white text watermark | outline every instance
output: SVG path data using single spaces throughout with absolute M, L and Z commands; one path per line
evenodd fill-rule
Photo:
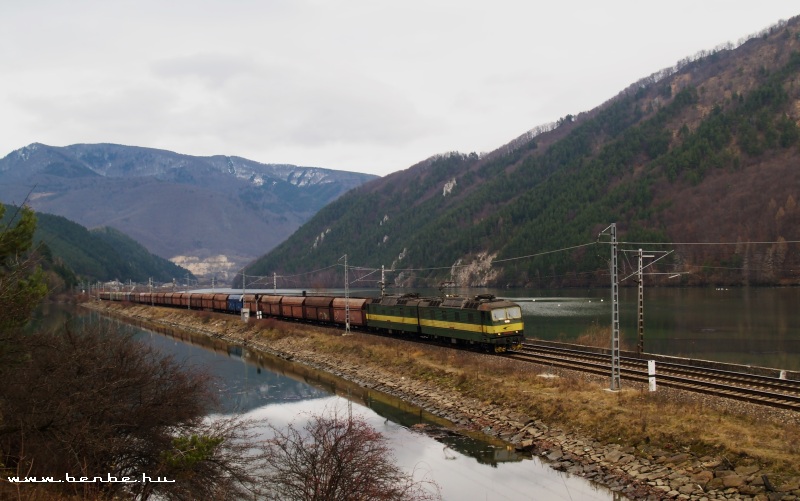
M 49 476 L 35 476 L 7 477 L 8 482 L 13 483 L 94 483 L 98 482 L 107 483 L 174 483 L 175 481 L 160 476 L 152 477 L 146 474 L 134 476 L 117 476 L 109 474 L 105 476 L 94 476 L 90 477 L 84 476 L 75 476 L 66 474 L 64 479 Z

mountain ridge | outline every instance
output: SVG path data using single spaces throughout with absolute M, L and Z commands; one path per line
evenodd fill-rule
M 113 227 L 128 235 L 159 256 L 192 266 L 201 274 L 224 280 L 251 260 L 279 243 L 324 205 L 348 190 L 378 176 L 312 167 L 300 167 L 287 164 L 265 164 L 240 157 L 219 155 L 207 157 L 192 156 L 158 149 L 112 144 L 79 144 L 62 147 L 33 143 L 0 159 L 0 200 L 9 203 L 27 202 L 37 211 L 61 215 L 90 228 L 105 226 Z
M 247 275 L 295 274 L 332 265 L 343 253 L 367 274 L 385 265 L 397 285 L 428 286 L 458 276 L 461 285 L 518 286 L 608 286 L 608 251 L 583 247 L 613 222 L 618 224 L 621 240 L 650 243 L 656 249 L 674 248 L 675 254 L 660 264 L 660 270 L 680 273 L 674 284 L 800 284 L 797 229 L 800 218 L 796 205 L 800 175 L 792 166 L 800 159 L 800 31 L 797 17 L 764 31 L 735 48 L 727 45 L 644 78 L 596 108 L 533 130 L 486 155 L 455 153 L 435 156 L 406 169 L 360 187 L 320 211 L 290 238 L 247 268 Z M 312 278 L 315 283 L 336 284 L 342 281 L 340 269 Z

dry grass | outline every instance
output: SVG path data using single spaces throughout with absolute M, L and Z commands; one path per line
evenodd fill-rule
M 501 405 L 507 409 L 570 432 L 580 433 L 597 441 L 635 447 L 640 450 L 690 451 L 700 456 L 724 457 L 734 465 L 754 460 L 784 475 L 800 475 L 800 429 L 797 416 L 785 423 L 741 412 L 742 405 L 734 405 L 728 410 L 706 405 L 703 397 L 690 396 L 661 388 L 655 393 L 629 387 L 623 379 L 624 392 L 606 392 L 607 381 L 565 371 L 555 371 L 556 377 L 540 377 L 543 372 L 553 372 L 539 366 L 472 352 L 408 342 L 400 339 L 357 333 L 351 336 L 341 336 L 341 330 L 320 328 L 271 320 L 262 320 L 245 324 L 230 317 L 220 318 L 227 334 L 262 342 L 277 349 L 306 350 L 333 355 L 337 361 L 419 380 L 447 392 L 454 393 L 488 404 Z M 602 333 L 592 330 L 585 335 L 599 340 Z
M 608 348 L 611 344 L 611 339 L 612 331 L 611 326 L 600 326 L 595 323 L 593 323 L 573 341 L 569 341 L 575 344 L 598 348 Z M 631 348 L 624 339 L 626 337 L 620 332 L 620 350 L 630 350 Z
M 666 390 L 654 393 L 636 389 L 613 392 L 606 391 L 608 381 L 597 381 L 581 375 L 564 373 L 554 378 L 539 377 L 543 368 L 502 358 L 439 347 L 410 344 L 403 341 L 369 336 L 337 337 L 325 336 L 318 346 L 320 350 L 333 352 L 353 363 L 378 363 L 387 371 L 394 371 L 483 402 L 505 406 L 517 412 L 572 432 L 579 432 L 602 442 L 667 451 L 691 451 L 699 457 L 707 455 L 724 456 L 734 464 L 752 458 L 785 474 L 796 475 L 800 464 L 800 429 L 796 423 L 784 424 L 754 416 L 710 408 L 700 399 L 681 399 L 668 395 Z M 310 340 L 316 344 L 318 338 L 312 335 Z

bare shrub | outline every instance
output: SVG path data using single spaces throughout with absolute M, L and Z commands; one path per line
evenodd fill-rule
M 591 347 L 602 348 L 609 348 L 611 344 L 611 337 L 612 333 L 611 326 L 601 326 L 596 323 L 592 323 L 588 328 L 575 339 L 574 343 L 577 344 Z M 620 348 L 628 351 L 629 347 L 623 338 L 624 336 L 620 333 Z
M 98 476 L 126 477 L 140 479 L 162 477 L 177 481 L 173 483 L 140 482 L 126 483 L 102 482 L 95 484 L 104 496 L 113 497 L 134 493 L 140 500 L 155 495 L 164 499 L 211 499 L 234 498 L 251 492 L 243 442 L 247 437 L 247 426 L 234 418 L 211 421 L 205 418 L 215 403 L 207 375 L 187 368 L 119 332 L 112 322 L 77 329 L 69 327 L 52 334 L 20 334 L 16 341 L 25 348 L 25 355 L 0 368 L 0 416 L 0 462 L 10 470 L 32 476 L 49 476 L 64 479 L 66 474 L 91 478 Z M 81 496 L 84 483 L 60 483 L 52 485 L 60 490 L 58 494 Z
M 259 330 L 263 333 L 265 331 L 269 331 L 276 330 L 277 326 L 278 326 L 279 322 L 275 317 L 266 316 L 261 319 L 256 321 L 255 325 L 257 325 Z
M 423 500 L 440 498 L 438 486 L 432 481 L 417 482 L 394 464 L 394 460 L 385 438 L 362 418 L 350 415 L 342 416 L 339 411 L 334 410 L 320 415 L 312 415 L 304 427 L 300 430 L 292 424 L 285 430 L 269 426 L 275 436 L 264 443 L 264 457 L 267 469 L 264 481 L 269 494 L 275 498 L 289 500 L 307 500 L 314 499 L 355 501 L 388 500 Z
M 202 323 L 207 324 L 205 323 L 209 323 L 212 319 L 214 315 L 210 312 L 205 310 L 200 310 L 195 313 L 196 317 L 200 319 Z

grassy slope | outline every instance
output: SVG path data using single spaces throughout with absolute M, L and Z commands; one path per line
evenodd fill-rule
M 295 359 L 330 360 L 333 367 L 358 366 L 358 376 L 376 370 L 397 382 L 402 377 L 423 383 L 445 393 L 486 406 L 500 406 L 507 410 L 600 442 L 635 448 L 639 455 L 646 456 L 654 451 L 687 452 L 697 459 L 705 457 L 722 458 L 732 466 L 759 464 L 775 483 L 800 475 L 800 415 L 662 389 L 654 394 L 623 381 L 624 391 L 614 393 L 606 391 L 608 381 L 566 372 L 556 378 L 539 377 L 546 368 L 497 357 L 365 334 L 342 337 L 339 330 L 289 324 L 269 319 L 244 323 L 230 316 L 199 312 L 192 314 L 162 308 L 133 307 L 125 314 L 146 316 L 157 322 L 186 325 L 200 331 L 222 334 L 256 347 L 262 345 L 272 350 L 292 354 Z

